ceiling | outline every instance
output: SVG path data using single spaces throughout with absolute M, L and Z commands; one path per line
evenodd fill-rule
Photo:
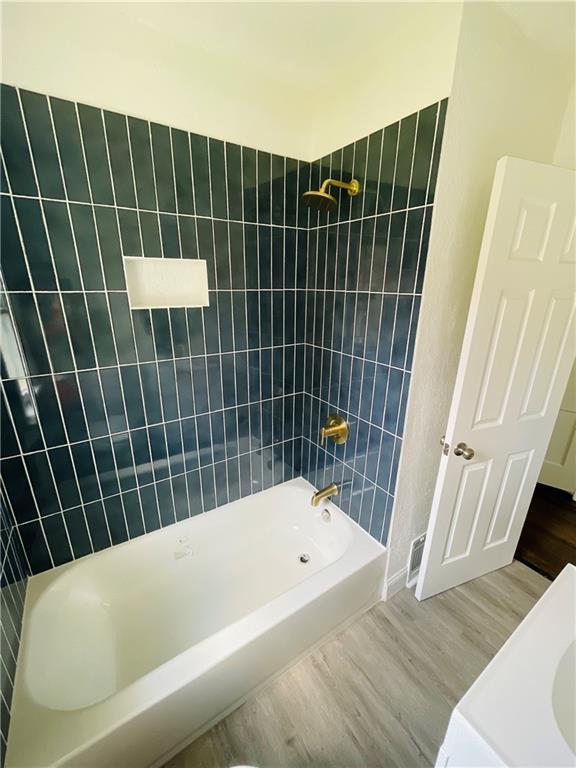
M 460 15 L 460 3 L 384 3 L 139 3 L 41 3 L 5 3 L 3 10 L 3 81 L 47 93 L 93 104 L 221 138 L 304 159 L 314 159 L 445 96 L 450 92 Z

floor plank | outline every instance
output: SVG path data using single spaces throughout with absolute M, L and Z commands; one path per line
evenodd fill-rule
M 417 602 L 410 591 L 404 590 L 387 603 L 380 603 L 308 657 L 298 663 L 171 760 L 164 768 L 226 768 L 239 764 L 268 768 L 407 768 L 433 765 L 453 707 L 551 582 L 520 563 L 514 561 L 510 566 L 423 602 Z

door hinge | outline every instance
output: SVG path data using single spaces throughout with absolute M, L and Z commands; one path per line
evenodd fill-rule
M 450 445 L 445 441 L 445 435 L 441 437 L 440 442 L 443 448 L 443 455 L 448 455 L 450 449 Z

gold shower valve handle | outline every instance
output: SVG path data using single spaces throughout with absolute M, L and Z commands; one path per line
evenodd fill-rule
M 328 416 L 327 424 L 320 429 L 321 444 L 324 444 L 326 438 L 331 437 L 336 445 L 344 444 L 348 438 L 349 432 L 349 428 L 347 423 L 341 416 L 335 415 Z

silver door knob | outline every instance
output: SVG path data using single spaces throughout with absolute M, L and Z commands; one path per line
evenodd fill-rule
M 467 444 L 463 442 L 459 442 L 454 449 L 454 454 L 457 456 L 462 456 L 466 460 L 470 460 L 474 457 L 475 453 L 473 449 L 467 446 Z

